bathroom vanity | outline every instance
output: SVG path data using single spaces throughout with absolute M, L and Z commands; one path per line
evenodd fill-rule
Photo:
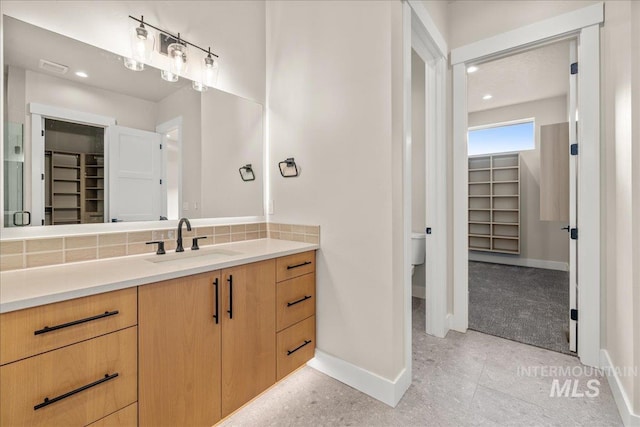
M 146 426 L 171 425 L 210 426 L 230 414 L 313 357 L 315 345 L 315 245 L 269 238 L 214 246 L 191 253 L 152 256 L 146 255 L 2 273 L 0 316 L 0 425 L 135 425 Z

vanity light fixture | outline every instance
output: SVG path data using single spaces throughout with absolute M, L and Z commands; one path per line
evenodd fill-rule
M 88 78 L 88 74 L 86 72 L 82 71 L 78 71 L 74 74 L 77 76 L 83 78 Z
M 145 26 L 144 18 L 142 15 L 140 20 L 136 20 L 141 24 L 135 27 L 131 33 L 130 37 L 132 54 L 131 60 L 136 63 L 130 62 L 128 66 L 126 61 L 125 63 L 126 67 L 135 71 L 140 71 L 144 69 L 144 63 L 150 61 L 152 53 L 154 49 L 154 43 L 155 39 Z
M 179 33 L 174 34 L 144 21 L 144 17 L 139 18 L 128 16 L 139 24 L 132 33 L 131 41 L 132 45 L 132 57 L 124 60 L 125 67 L 135 71 L 144 70 L 144 64 L 151 60 L 151 55 L 154 50 L 154 37 L 146 27 L 152 28 L 160 33 L 160 40 L 157 52 L 168 55 L 170 62 L 169 70 L 161 70 L 161 78 L 172 83 L 178 81 L 179 76 L 185 74 L 188 66 L 188 47 L 190 46 L 207 54 L 202 61 L 202 75 L 199 81 L 194 81 L 192 85 L 193 89 L 203 92 L 216 84 L 219 69 L 218 56 L 211 52 L 211 48 L 205 49 L 182 38 Z
M 482 99 L 484 100 L 488 100 L 492 99 L 492 95 L 491 94 L 487 94 L 483 96 Z
M 239 172 L 242 180 L 246 182 L 249 181 L 254 181 L 255 179 L 255 175 L 251 164 L 248 164 L 244 166 L 239 168 Z
M 473 73 L 477 71 L 478 69 L 478 67 L 476 66 L 471 66 L 467 68 L 467 73 Z
M 286 178 L 295 177 L 299 176 L 299 171 L 297 166 L 293 157 L 292 158 L 288 158 L 278 163 L 279 169 L 282 177 Z

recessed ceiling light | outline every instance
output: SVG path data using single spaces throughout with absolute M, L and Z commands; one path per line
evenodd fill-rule
M 492 99 L 492 95 L 488 94 L 484 95 L 482 99 L 485 100 L 487 100 Z
M 471 66 L 467 68 L 467 72 L 469 73 L 473 73 L 477 71 L 478 69 L 478 67 L 476 66 Z
M 88 76 L 88 74 L 86 72 L 82 71 L 78 71 L 74 74 L 76 74 L 76 76 L 83 78 L 87 78 Z

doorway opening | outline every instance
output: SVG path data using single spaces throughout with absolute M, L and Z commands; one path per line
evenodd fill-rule
M 564 40 L 467 68 L 468 142 L 468 247 L 469 329 L 567 354 L 575 354 L 570 345 L 570 234 L 566 231 L 570 222 L 570 116 L 576 117 L 570 102 L 576 97 L 575 86 L 571 84 L 571 55 L 575 48 L 575 41 Z
M 104 128 L 45 118 L 44 123 L 44 171 L 43 175 L 45 200 L 42 225 L 101 223 L 105 221 L 105 200 L 104 196 L 105 182 Z

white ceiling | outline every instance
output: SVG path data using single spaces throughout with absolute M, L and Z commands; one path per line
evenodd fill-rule
M 126 69 L 122 62 L 122 57 L 112 53 L 4 15 L 3 19 L 4 37 L 4 66 L 11 65 L 123 94 L 155 102 L 160 100 L 191 82 L 182 78 L 178 82 L 170 83 L 161 79 L 159 70 L 146 66 L 144 71 L 136 72 Z M 68 73 L 62 74 L 45 71 L 39 68 L 40 58 L 69 67 Z M 88 73 L 89 78 L 82 78 L 75 75 L 76 70 Z
M 468 74 L 468 112 L 474 112 L 568 94 L 570 65 L 569 54 L 569 41 L 563 41 L 539 48 L 478 65 L 478 71 Z M 481 99 L 487 94 L 491 94 L 492 98 L 488 100 Z

